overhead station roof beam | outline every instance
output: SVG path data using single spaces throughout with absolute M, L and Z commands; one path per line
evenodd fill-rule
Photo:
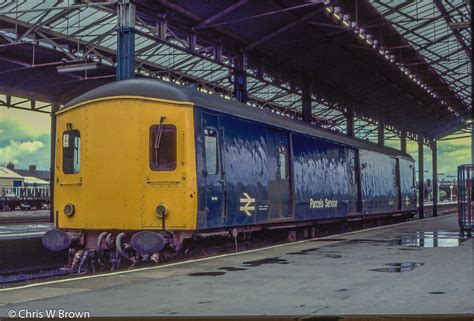
M 226 8 L 225 2 L 220 3 L 221 7 L 218 11 L 184 0 L 169 6 L 172 1 L 141 2 L 136 5 L 142 8 L 137 19 L 137 26 L 140 30 L 137 37 L 137 62 L 135 67 L 139 66 L 139 73 L 152 77 L 157 75 L 187 83 L 196 83 L 219 94 L 228 95 L 232 86 L 229 80 L 234 69 L 233 60 L 254 39 L 234 30 L 238 20 L 253 22 L 254 18 L 286 11 L 285 24 L 291 24 L 301 20 L 306 15 L 303 6 L 284 7 L 284 2 L 269 1 L 265 3 L 266 12 L 262 13 L 263 6 L 253 7 L 254 2 L 233 0 Z M 295 61 L 286 65 L 283 71 L 278 67 L 279 60 L 271 58 L 274 53 L 265 46 L 258 46 L 259 52 L 250 52 L 249 65 L 246 71 L 252 98 L 250 104 L 269 104 L 265 101 L 271 100 L 273 109 L 287 111 L 290 107 L 292 114 L 300 110 L 299 90 L 301 73 L 312 73 L 315 68 L 310 70 Z M 103 41 L 93 35 L 110 28 L 108 21 L 116 14 L 107 8 L 106 16 L 101 6 L 100 10 L 92 9 L 83 10 L 90 16 L 92 11 L 107 24 L 107 28 L 95 27 L 96 22 L 71 26 L 68 30 L 64 29 L 65 23 L 61 22 L 61 35 L 57 36 L 55 26 L 46 26 L 51 32 L 39 28 L 40 32 L 62 45 L 67 43 L 72 54 L 77 47 L 79 55 L 91 52 L 101 54 L 109 59 L 113 59 L 115 43 L 110 37 Z M 344 111 L 348 103 L 360 104 L 361 108 L 358 112 L 374 117 L 368 103 L 379 105 L 384 92 L 380 92 L 366 101 L 344 84 L 335 83 L 324 79 L 312 79 L 312 84 L 319 95 L 311 95 L 312 102 L 319 101 L 332 108 Z M 329 45 L 329 41 L 336 44 L 340 38 L 325 33 L 326 27 L 309 25 L 308 21 L 327 22 L 325 14 L 313 17 L 296 28 L 285 30 L 281 37 L 287 36 L 302 28 L 325 39 L 324 43 L 318 40 L 316 45 Z M 353 56 L 361 70 L 365 68 L 366 59 L 341 45 L 337 50 Z M 419 97 L 423 103 L 426 99 L 408 79 L 401 87 L 411 92 L 412 97 Z M 170 30 L 162 37 L 154 31 L 161 19 L 166 19 Z M 281 28 L 281 23 L 276 20 L 263 35 L 267 35 Z M 237 7 L 241 8 L 246 3 L 249 8 L 250 16 L 242 16 Z M 381 82 L 398 82 L 399 78 L 395 72 Z M 321 1 L 314 1 L 310 3 L 305 2 L 306 12 L 318 2 L 322 8 Z M 431 130 L 421 123 L 414 126 L 426 131 L 426 135 L 430 135 Z M 217 59 L 213 52 L 219 44 L 221 49 L 219 56 L 223 59 Z M 171 11 L 173 14 L 158 18 L 149 13 L 163 14 Z M 371 84 L 359 85 L 359 93 L 365 91 Z M 326 116 L 338 121 L 337 114 L 328 112 Z M 390 122 L 396 121 L 397 113 L 392 110 Z M 410 99 L 409 105 L 416 105 L 415 99 Z M 199 32 L 191 26 L 202 26 Z M 337 101 L 337 104 L 330 104 L 327 100 Z M 157 10 L 148 10 L 147 4 Z M 297 55 L 285 59 L 286 63 Z M 414 2 L 404 2 L 404 7 Z M 174 10 L 179 6 L 183 11 Z M 186 11 L 186 17 L 180 13 Z M 341 33 L 344 38 L 348 33 Z M 367 3 L 361 2 L 364 8 Z M 76 32 L 73 37 L 70 31 Z M 321 97 L 329 97 L 326 101 Z M 80 18 L 75 12 L 74 17 Z M 275 6 L 281 9 L 275 11 Z M 196 59 L 201 62 L 195 64 Z
M 392 8 L 389 7 L 387 12 L 383 14 L 384 17 L 388 16 L 396 12 L 397 13 L 401 14 L 401 12 L 400 10 L 409 5 L 410 5 L 416 1 L 417 0 L 406 0 L 406 1 Z M 380 1 L 376 0 L 375 2 L 379 3 L 379 4 L 384 5 L 383 3 L 380 3 Z
M 466 53 L 468 57 L 472 57 L 472 52 L 470 48 L 468 47 L 460 33 L 458 29 L 453 29 L 452 31 L 458 40 L 461 46 Z M 448 12 L 441 1 L 439 0 L 434 0 L 434 2 L 438 9 L 440 11 L 448 25 L 453 21 L 450 16 Z
M 248 51 L 253 49 L 259 45 L 278 35 L 295 26 L 303 22 L 304 22 L 323 10 L 323 7 L 309 13 L 297 20 L 280 28 L 261 38 L 255 41 L 244 48 L 244 51 Z
M 471 60 L 466 60 L 466 61 L 451 68 L 446 69 L 444 72 L 440 73 L 440 76 L 443 76 L 451 72 L 453 72 L 458 69 L 471 63 Z
M 448 26 L 437 8 L 435 3 L 429 1 L 421 2 L 412 2 L 397 13 L 389 8 L 397 5 L 392 3 L 383 2 L 375 0 L 369 0 L 381 15 L 389 18 L 395 30 L 404 37 L 412 45 L 413 49 L 419 53 L 416 58 L 427 61 L 426 68 L 417 68 L 418 75 L 429 75 L 433 73 L 438 77 L 431 77 L 427 82 L 432 89 L 444 84 L 454 76 L 449 72 L 443 73 L 448 69 L 452 69 L 455 64 L 460 64 L 464 62 L 464 54 L 459 55 L 463 49 L 458 46 L 456 40 L 453 36 L 454 34 Z M 441 102 L 445 107 L 457 117 L 468 117 L 470 102 L 469 93 L 464 93 L 461 97 L 458 89 L 463 80 L 451 84 L 450 95 L 443 95 L 446 100 Z M 458 11 L 469 12 L 466 3 L 462 3 L 456 2 L 456 6 L 452 5 L 449 14 Z M 410 52 L 409 47 L 405 50 L 400 50 L 400 54 L 406 57 L 406 53 Z M 470 32 L 463 30 L 462 36 L 467 37 Z M 454 51 L 451 40 L 456 41 Z M 453 55 L 458 55 L 456 61 L 453 60 Z M 406 16 L 411 16 L 410 20 L 406 20 Z M 466 59 L 470 60 L 470 56 L 466 55 Z M 420 65 L 417 61 L 413 61 L 416 65 Z M 438 78 L 441 83 L 438 83 Z
M 45 25 L 49 25 L 68 15 L 72 12 L 76 10 L 80 10 L 77 8 L 72 8 L 70 9 L 66 9 L 55 14 L 49 18 L 45 20 L 44 20 L 51 12 L 52 11 L 48 11 L 44 12 L 40 19 L 31 27 L 25 32 L 20 36 L 19 35 L 18 39 L 22 39 L 27 37 L 30 33 L 44 26 Z M 56 6 L 64 1 L 59 0 L 56 2 Z
M 238 2 L 221 11 L 210 17 L 205 20 L 194 27 L 196 29 L 201 29 L 205 27 L 223 17 L 229 14 L 244 5 L 249 1 L 247 0 L 239 0 Z
M 447 34 L 431 41 L 430 41 L 422 46 L 418 48 L 417 47 L 418 51 L 426 50 L 427 49 L 431 46 L 438 44 L 445 40 L 450 38 L 452 35 L 448 33 Z

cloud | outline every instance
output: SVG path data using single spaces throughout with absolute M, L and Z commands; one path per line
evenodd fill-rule
M 10 140 L 10 144 L 0 149 L 0 159 L 5 160 L 10 160 L 15 164 L 19 164 L 19 159 L 26 157 L 34 157 L 35 153 L 46 145 L 40 141 L 35 141 L 19 142 L 14 140 Z
M 4 118 L 0 120 L 0 166 L 4 166 L 11 161 L 15 164 L 16 168 L 23 169 L 28 168 L 29 165 L 34 164 L 40 169 L 48 169 L 50 166 L 50 134 L 33 132 L 27 128 L 18 120 Z

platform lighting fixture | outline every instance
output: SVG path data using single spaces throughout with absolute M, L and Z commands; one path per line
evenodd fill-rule
M 342 22 L 341 19 L 342 8 L 337 6 L 336 7 L 326 6 L 325 9 L 327 13 L 333 13 L 333 17 L 337 20 L 341 21 L 343 25 L 353 29 L 354 33 L 358 35 L 362 40 L 366 40 L 366 43 L 371 46 L 376 50 L 379 44 L 378 40 L 372 40 L 373 36 L 369 34 L 365 34 L 366 30 L 359 27 L 357 21 L 350 21 L 350 15 L 346 14 L 342 14 Z M 422 82 L 415 76 L 401 63 L 395 62 L 396 56 L 389 52 L 391 51 L 381 48 L 377 51 L 389 61 L 396 64 L 402 72 L 433 97 L 438 98 L 438 94 L 435 94 L 433 90 Z M 451 28 L 456 29 L 463 28 L 462 21 L 458 27 L 456 24 L 450 25 Z M 323 4 L 328 5 L 330 1 L 324 1 Z M 448 106 L 448 110 L 452 111 L 452 107 Z M 458 116 L 459 116 L 457 112 L 453 112 Z M 447 104 L 443 101 L 443 105 Z
M 366 36 L 366 40 L 367 44 L 371 46 L 373 42 L 372 43 L 373 37 L 371 34 L 367 34 Z
M 470 27 L 470 21 L 453 21 L 448 23 L 449 27 L 454 30 L 466 29 Z
M 58 73 L 64 73 L 75 72 L 93 70 L 98 69 L 98 64 L 94 62 L 95 63 L 89 63 L 73 64 L 61 66 L 56 67 Z

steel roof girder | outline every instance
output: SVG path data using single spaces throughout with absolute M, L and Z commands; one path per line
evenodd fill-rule
M 470 49 L 466 44 L 464 41 L 464 39 L 461 35 L 458 30 L 454 29 L 452 31 L 458 40 L 461 46 L 466 53 L 468 57 L 472 57 L 472 53 Z M 451 21 L 451 19 L 448 12 L 441 1 L 439 0 L 433 0 L 436 6 L 441 13 L 445 20 L 448 25 Z
M 297 20 L 296 20 L 291 23 L 281 27 L 278 29 L 264 36 L 259 39 L 248 45 L 242 50 L 247 51 L 248 51 L 253 49 L 262 43 L 265 42 L 279 34 L 303 22 L 304 22 L 323 10 L 323 7 L 306 14 Z
M 198 30 L 203 28 L 207 26 L 211 23 L 216 21 L 221 18 L 229 14 L 244 5 L 249 1 L 247 0 L 239 0 L 239 1 L 233 4 L 219 12 L 210 17 L 207 18 L 203 21 L 195 26 L 194 29 Z

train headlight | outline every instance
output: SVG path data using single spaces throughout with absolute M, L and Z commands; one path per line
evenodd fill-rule
M 69 203 L 67 203 L 64 208 L 64 214 L 69 217 L 71 217 L 74 213 L 75 212 L 75 208 L 73 204 Z
M 160 203 L 156 208 L 156 213 L 155 213 L 158 218 L 162 218 L 168 215 L 169 211 L 168 207 L 163 203 Z

